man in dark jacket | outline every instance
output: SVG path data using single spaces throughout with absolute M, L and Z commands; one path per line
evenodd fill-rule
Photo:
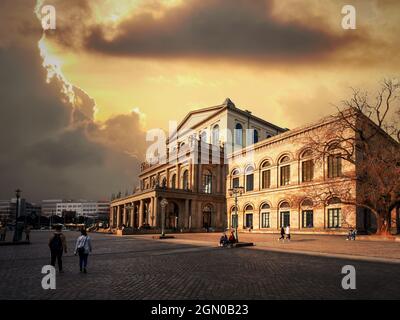
M 49 246 L 51 253 L 51 265 L 54 267 L 57 259 L 58 267 L 60 272 L 63 272 L 62 265 L 62 256 L 63 252 L 67 253 L 67 250 L 66 239 L 64 235 L 61 231 L 61 225 L 57 225 L 55 228 L 55 231 L 53 235 L 49 240 Z
M 283 226 L 282 226 L 280 231 L 281 237 L 277 240 L 284 240 L 285 238 L 285 230 Z

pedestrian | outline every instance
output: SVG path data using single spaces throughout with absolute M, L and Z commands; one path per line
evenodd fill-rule
M 55 267 L 56 261 L 57 260 L 59 271 L 61 273 L 63 272 L 62 263 L 62 256 L 64 252 L 67 253 L 67 248 L 66 239 L 64 235 L 61 231 L 62 228 L 60 224 L 55 226 L 55 231 L 53 235 L 49 240 L 49 246 L 51 253 L 51 265 Z
M 286 239 L 288 239 L 290 241 L 291 238 L 290 233 L 290 225 L 288 224 L 285 229 Z
M 354 229 L 353 232 L 353 238 L 352 236 L 353 240 L 356 240 L 357 233 L 357 229 Z
M 351 228 L 348 233 L 346 239 L 347 240 L 352 240 L 353 233 L 353 229 Z
M 0 241 L 5 241 L 6 238 L 7 226 L 6 224 L 2 225 L 4 224 L 1 224 L 0 229 Z
M 226 247 L 229 241 L 228 242 L 228 238 L 225 232 L 224 232 L 220 239 L 220 241 L 219 245 L 222 247 Z
M 75 255 L 79 254 L 79 262 L 80 272 L 82 272 L 87 273 L 87 268 L 88 256 L 91 251 L 92 251 L 91 240 L 87 233 L 85 229 L 81 229 L 81 234 L 78 238 L 76 242 L 75 251 Z
M 231 231 L 230 235 L 228 239 L 229 245 L 232 247 L 236 242 L 236 238 L 234 232 L 235 231 Z
M 285 238 L 285 231 L 283 225 L 280 230 L 280 235 L 281 235 L 279 239 L 278 240 L 278 241 L 286 239 Z
M 27 225 L 24 230 L 26 237 L 26 241 L 30 241 L 30 235 L 31 227 L 28 225 Z

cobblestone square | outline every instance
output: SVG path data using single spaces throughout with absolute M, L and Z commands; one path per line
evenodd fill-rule
M 339 238 L 303 236 L 293 240 L 290 244 L 278 244 L 274 235 L 242 235 L 242 240 L 253 240 L 257 246 L 231 249 L 217 247 L 218 234 L 178 234 L 175 239 L 163 240 L 155 240 L 150 236 L 118 236 L 98 234 L 90 234 L 93 240 L 93 252 L 89 258 L 88 274 L 80 274 L 78 266 L 78 258 L 73 255 L 74 242 L 79 233 L 66 231 L 69 252 L 63 257 L 65 273 L 61 274 L 57 273 L 57 290 L 44 290 L 41 286 L 43 265 L 49 264 L 50 260 L 47 244 L 50 232 L 32 232 L 32 245 L 6 246 L 0 247 L 0 299 L 400 299 L 400 291 L 399 254 L 399 244 L 362 241 L 349 243 Z M 357 257 L 351 259 L 293 253 L 297 250 L 313 250 L 318 253 L 317 243 L 321 243 L 318 250 L 330 252 L 335 248 L 337 253 L 348 254 L 363 252 L 368 248 L 382 258 L 382 251 L 387 248 L 388 256 L 395 262 L 368 261 L 358 260 Z M 353 265 L 356 270 L 356 290 L 344 290 L 341 286 L 342 276 L 341 271 L 344 265 Z M 278 246 L 287 252 L 270 251 Z M 340 249 L 338 243 L 343 243 L 343 249 Z

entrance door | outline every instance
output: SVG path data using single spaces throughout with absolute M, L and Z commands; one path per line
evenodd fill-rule
M 207 231 L 211 226 L 212 209 L 211 205 L 206 205 L 203 209 L 203 229 L 204 227 Z
M 284 211 L 280 212 L 280 217 L 281 217 L 280 221 L 280 225 L 281 227 L 285 227 L 289 225 L 290 223 L 290 212 L 288 211 Z
M 252 230 L 253 226 L 253 214 L 246 214 L 246 228 L 251 228 Z

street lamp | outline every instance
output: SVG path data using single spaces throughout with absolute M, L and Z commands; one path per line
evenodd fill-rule
M 239 242 L 238 235 L 238 210 L 237 212 L 238 206 L 238 195 L 240 196 L 244 192 L 244 188 L 242 187 L 235 187 L 233 188 L 228 190 L 229 194 L 232 198 L 233 195 L 235 199 L 235 216 L 234 214 L 235 220 L 234 218 L 235 226 L 234 224 L 235 229 L 235 233 L 236 241 Z
M 165 235 L 165 211 L 168 204 L 168 201 L 164 198 L 163 198 L 160 203 L 162 211 L 161 209 L 161 236 L 164 237 Z
M 19 202 L 21 191 L 22 190 L 18 189 L 15 191 L 16 199 L 16 207 L 15 224 L 15 228 L 13 241 L 16 242 L 19 240 L 17 226 L 18 228 L 18 220 L 19 206 Z

